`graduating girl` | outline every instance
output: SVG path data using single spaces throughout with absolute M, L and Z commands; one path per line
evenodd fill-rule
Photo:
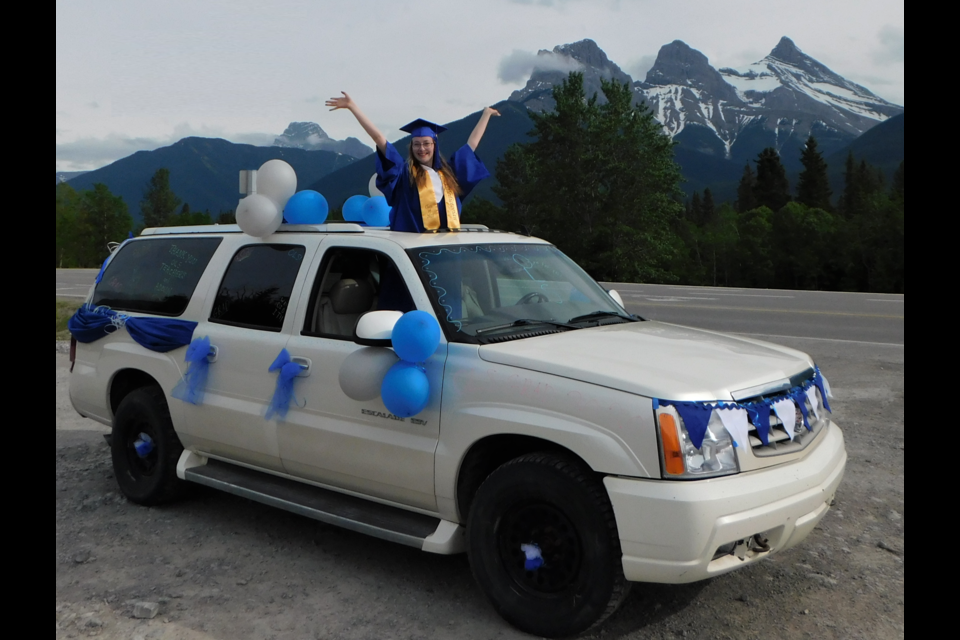
M 461 198 L 466 196 L 479 182 L 490 174 L 475 152 L 491 116 L 500 114 L 496 109 L 486 107 L 466 144 L 455 152 L 447 162 L 439 153 L 437 136 L 447 128 L 418 118 L 400 129 L 413 135 L 408 157 L 405 161 L 397 150 L 360 110 L 347 93 L 343 92 L 343 97 L 328 99 L 325 104 L 333 110 L 348 109 L 373 140 L 377 148 L 376 185 L 392 208 L 390 218 L 392 230 L 420 233 L 445 228 L 457 230 L 460 226 Z

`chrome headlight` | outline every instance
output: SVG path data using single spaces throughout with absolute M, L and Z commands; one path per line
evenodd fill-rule
M 657 410 L 662 472 L 663 478 L 676 479 L 692 479 L 713 477 L 738 473 L 739 467 L 733 441 L 716 412 L 711 415 L 702 444 L 699 449 L 694 446 L 689 434 L 677 412 L 672 407 L 666 406 Z

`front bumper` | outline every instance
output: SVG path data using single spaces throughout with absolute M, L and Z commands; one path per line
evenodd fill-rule
M 696 481 L 657 481 L 608 476 L 604 482 L 615 512 L 623 555 L 623 568 L 627 580 L 663 583 L 686 583 L 705 579 L 741 567 L 799 543 L 809 534 L 829 508 L 842 477 L 846 460 L 843 436 L 836 424 L 831 423 L 820 442 L 814 444 L 803 458 L 782 465 L 730 476 Z M 752 538 L 757 534 L 766 539 L 769 550 L 741 545 L 738 554 L 714 558 L 719 547 Z

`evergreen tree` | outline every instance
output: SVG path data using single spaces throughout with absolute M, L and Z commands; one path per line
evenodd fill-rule
M 63 268 L 79 266 L 77 253 L 81 242 L 78 221 L 80 196 L 67 182 L 61 182 L 56 187 L 56 268 Z
M 125 239 L 132 226 L 132 220 L 126 204 L 120 196 L 114 196 L 103 183 L 95 183 L 92 190 L 83 192 L 80 199 L 78 219 L 82 244 L 79 254 L 78 266 L 91 267 L 99 266 L 109 253 L 107 246 L 109 242 L 119 242 Z
M 170 186 L 170 173 L 168 169 L 162 167 L 155 172 L 144 192 L 144 197 L 140 204 L 141 214 L 145 227 L 160 227 L 168 225 L 171 217 L 175 215 L 176 210 L 181 204 L 181 200 L 175 195 Z
M 816 139 L 810 135 L 801 154 L 801 162 L 804 168 L 800 173 L 797 190 L 797 201 L 809 207 L 829 210 L 832 192 L 830 188 L 827 173 L 827 165 L 817 147 Z
M 709 188 L 705 188 L 701 208 L 701 224 L 711 224 L 715 222 L 717 215 L 716 209 L 712 194 Z
M 673 144 L 644 104 L 633 106 L 630 85 L 603 81 L 601 87 L 607 102 L 600 106 L 596 96 L 585 98 L 582 73 L 572 73 L 561 85 L 554 87 L 555 111 L 547 113 L 533 113 L 535 142 L 512 147 L 497 166 L 498 187 L 493 190 L 503 201 L 511 223 L 550 240 L 598 279 L 629 281 L 674 279 L 666 268 L 676 249 L 675 223 L 683 211 L 679 193 L 680 171 L 673 157 Z
M 893 182 L 891 192 L 891 199 L 898 203 L 902 209 L 904 198 L 904 161 L 901 161 L 893 176 Z
M 703 226 L 703 208 L 699 192 L 695 191 L 693 192 L 690 202 L 688 218 L 689 220 L 698 226 Z
M 776 150 L 772 147 L 767 147 L 758 156 L 757 163 L 756 184 L 754 190 L 754 195 L 759 206 L 765 206 L 774 211 L 778 211 L 790 200 L 789 191 L 789 185 L 784 167 Z
M 756 185 L 756 177 L 749 163 L 747 163 L 738 186 L 736 208 L 738 212 L 743 213 L 754 209 L 758 206 L 754 192 Z
M 844 179 L 844 188 L 839 207 L 842 214 L 848 219 L 852 218 L 862 212 L 864 207 L 865 191 L 862 181 L 863 176 L 862 172 L 858 170 L 852 150 L 850 151 L 845 162 Z

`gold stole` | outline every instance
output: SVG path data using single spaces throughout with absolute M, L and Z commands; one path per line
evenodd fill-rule
M 423 180 L 419 181 L 418 190 L 423 224 L 425 230 L 435 230 L 440 228 L 440 220 L 439 209 L 432 180 L 425 170 Z M 437 172 L 443 185 L 444 200 L 447 219 L 448 229 L 460 229 L 460 222 L 457 207 L 456 195 L 444 179 L 442 173 Z

